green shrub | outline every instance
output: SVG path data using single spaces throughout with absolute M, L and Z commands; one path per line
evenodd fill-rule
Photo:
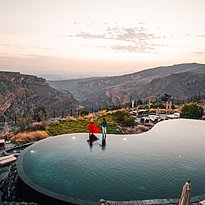
M 113 116 L 114 120 L 122 126 L 133 126 L 134 122 L 134 117 L 132 115 L 125 111 L 118 111 L 114 113 L 113 112 Z
M 200 119 L 202 117 L 203 113 L 203 108 L 200 106 L 196 104 L 188 104 L 184 105 L 181 111 L 180 117 L 182 118 L 193 119 Z
M 151 108 L 156 109 L 158 108 L 161 109 L 165 109 L 167 107 L 163 104 L 153 104 L 149 107 Z
M 89 113 L 90 112 L 85 109 L 84 109 L 80 111 L 80 115 L 83 116 L 85 116 L 89 114 Z

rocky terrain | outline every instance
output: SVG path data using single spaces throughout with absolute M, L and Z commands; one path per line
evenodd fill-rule
M 11 118 L 22 116 L 34 115 L 34 110 L 38 108 L 44 108 L 51 117 L 55 111 L 55 115 L 68 114 L 72 108 L 74 108 L 80 104 L 89 107 L 97 108 L 109 105 L 109 106 L 123 104 L 130 102 L 130 99 L 136 100 L 140 99 L 143 100 L 159 98 L 165 94 L 170 95 L 172 99 L 186 99 L 196 95 L 205 96 L 205 64 L 190 63 L 192 64 L 182 64 L 165 67 L 158 67 L 126 75 L 110 77 L 92 78 L 72 80 L 56 81 L 50 81 L 47 83 L 45 79 L 29 75 L 24 75 L 18 72 L 0 72 L 0 117 L 5 116 Z
M 18 187 L 18 178 L 19 178 L 17 170 L 16 163 L 14 163 L 10 166 L 3 167 L 0 167 L 0 193 L 1 197 L 0 200 L 0 204 L 5 205 L 39 205 L 39 204 L 32 202 L 22 202 L 21 199 L 20 195 L 21 195 L 20 191 Z
M 160 78 L 153 79 L 153 80 L 145 85 L 138 91 L 138 95 L 142 97 L 143 98 L 147 98 L 147 97 L 151 98 L 158 97 L 163 93 L 167 93 L 173 97 L 171 98 L 180 99 L 186 99 L 192 96 L 204 96 L 205 94 L 205 74 L 202 74 L 190 72 L 183 72 L 181 73 L 173 74 Z M 204 70 L 205 72 L 205 67 Z
M 12 117 L 13 116 L 33 115 L 34 109 L 41 107 L 45 108 L 46 112 L 50 113 L 54 111 L 57 113 L 56 114 L 69 109 L 75 106 L 78 103 L 68 91 L 64 92 L 57 90 L 53 88 L 48 85 L 45 79 L 34 76 L 28 75 L 24 75 L 18 72 L 2 72 L 1 70 L 0 75 L 0 116 Z
M 186 99 L 195 95 L 205 95 L 205 64 L 189 63 L 191 64 L 182 64 L 164 67 L 153 68 L 130 74 L 126 75 L 110 77 L 92 78 L 71 80 L 57 81 L 49 81 L 49 84 L 53 87 L 57 89 L 71 92 L 78 101 L 87 106 L 99 107 L 108 105 L 128 103 L 131 98 L 135 100 L 139 99 L 143 100 L 148 99 L 159 98 L 165 94 L 171 95 L 172 99 Z

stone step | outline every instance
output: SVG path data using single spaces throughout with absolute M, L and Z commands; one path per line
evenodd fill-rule
M 15 156 L 13 155 L 10 155 L 6 156 L 0 157 L 0 161 L 7 160 L 5 159 L 13 158 Z
M 0 166 L 3 166 L 13 162 L 16 161 L 17 158 L 13 155 L 8 155 L 10 156 L 5 156 L 0 158 Z
M 0 139 L 0 146 L 5 146 L 5 140 L 4 139 Z

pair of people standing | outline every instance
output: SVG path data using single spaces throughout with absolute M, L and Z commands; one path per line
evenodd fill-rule
M 94 140 L 95 141 L 99 139 L 93 134 L 96 133 L 97 133 L 101 130 L 95 125 L 93 120 L 91 120 L 87 127 L 88 127 L 89 133 L 89 139 L 87 141 L 89 144 L 91 149 L 93 145 Z M 101 146 L 103 150 L 105 150 L 106 142 L 106 136 L 107 130 L 106 131 L 107 124 L 107 122 L 104 117 L 103 120 L 101 124 L 102 126 L 102 142 Z
M 101 130 L 95 125 L 93 120 L 91 120 L 89 125 L 87 126 L 89 130 L 91 136 L 92 135 L 95 133 L 97 133 Z M 107 130 L 107 122 L 105 118 L 103 118 L 103 120 L 101 124 L 102 126 L 102 136 L 106 138 Z

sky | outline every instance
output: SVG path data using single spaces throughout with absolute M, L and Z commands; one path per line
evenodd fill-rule
M 205 63 L 205 0 L 0 0 L 0 70 L 17 71 L 24 73 L 53 75 L 66 78 L 73 78 L 77 77 L 118 75 L 130 73 L 149 68 L 184 63 Z

